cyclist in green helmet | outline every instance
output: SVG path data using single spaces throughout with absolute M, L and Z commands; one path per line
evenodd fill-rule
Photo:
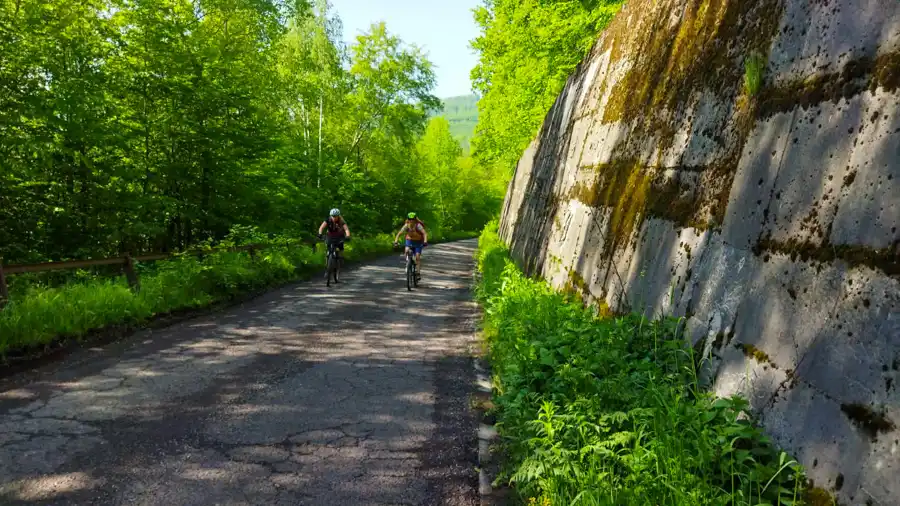
M 406 233 L 405 251 L 404 256 L 410 251 L 413 251 L 416 257 L 417 271 L 421 273 L 421 255 L 423 248 L 427 246 L 427 232 L 423 222 L 419 220 L 415 212 L 410 212 L 403 226 L 395 237 L 394 244 L 398 246 L 400 234 Z

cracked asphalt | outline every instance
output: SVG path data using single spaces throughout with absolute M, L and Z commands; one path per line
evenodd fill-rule
M 328 289 L 320 278 L 276 290 L 231 310 L 136 334 L 106 347 L 81 350 L 56 363 L 0 381 L 0 504 L 200 505 L 477 505 L 476 420 L 469 406 L 475 309 L 470 292 L 475 240 L 429 247 L 425 254 L 422 286 L 410 294 L 405 289 L 402 260 L 395 255 L 348 269 L 341 285 Z

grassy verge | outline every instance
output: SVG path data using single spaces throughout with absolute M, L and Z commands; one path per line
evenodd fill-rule
M 477 294 L 485 310 L 485 336 L 494 373 L 498 426 L 506 457 L 502 479 L 509 481 L 526 504 L 557 505 L 646 505 L 650 504 L 715 505 L 802 504 L 804 476 L 799 465 L 775 446 L 751 421 L 746 401 L 739 398 L 718 399 L 699 388 L 692 349 L 676 334 L 677 320 L 650 321 L 638 315 L 607 318 L 551 289 L 545 282 L 525 277 L 512 261 L 497 235 L 495 222 L 480 235 L 478 262 L 481 278 Z
M 138 266 L 141 273 L 141 289 L 139 293 L 132 292 L 123 277 L 89 277 L 57 287 L 38 283 L 16 285 L 8 305 L 0 311 L 0 356 L 37 353 L 44 347 L 61 341 L 81 338 L 96 330 L 123 324 L 139 324 L 159 315 L 181 310 L 200 308 L 305 277 L 324 268 L 324 245 L 318 244 L 315 252 L 307 246 L 274 246 L 257 253 L 255 260 L 247 253 L 219 253 L 200 258 L 187 256 L 173 260 Z M 384 235 L 354 239 L 346 244 L 345 257 L 349 262 L 367 259 L 390 253 L 392 249 L 392 236 Z M 477 234 L 461 232 L 430 238 L 434 243 L 473 237 Z

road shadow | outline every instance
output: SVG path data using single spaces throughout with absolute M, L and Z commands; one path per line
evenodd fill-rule
M 346 283 L 328 290 L 323 284 L 306 283 L 274 292 L 223 315 L 183 323 L 83 355 L 77 360 L 2 383 L 0 398 L 0 503 L 18 504 L 477 504 L 475 417 L 469 405 L 472 372 L 468 349 L 473 331 L 474 310 L 470 293 L 473 242 L 433 247 L 422 288 L 409 294 L 402 283 L 403 267 L 400 258 L 386 258 L 347 271 Z

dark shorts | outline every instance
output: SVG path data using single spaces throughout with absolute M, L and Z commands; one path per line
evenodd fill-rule
M 424 246 L 424 241 L 414 241 L 407 239 L 406 242 L 406 247 L 410 248 L 415 254 L 421 254 L 423 250 Z
M 337 251 L 344 251 L 344 237 L 334 238 L 330 237 L 326 237 L 326 244 L 333 245 Z

